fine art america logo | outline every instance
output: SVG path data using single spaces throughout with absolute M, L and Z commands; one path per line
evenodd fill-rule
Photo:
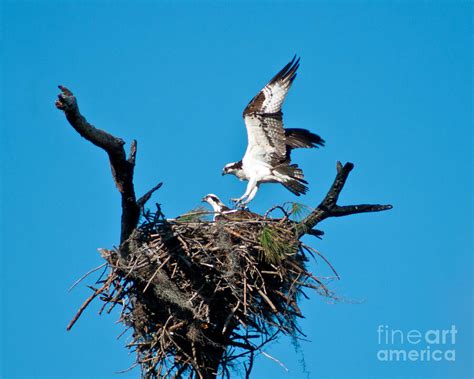
M 455 362 L 455 347 L 457 330 L 454 324 L 448 329 L 436 329 L 422 330 L 414 329 L 406 331 L 392 328 L 387 325 L 378 325 L 377 330 L 378 343 L 377 360 L 384 362 L 437 362 L 442 361 Z

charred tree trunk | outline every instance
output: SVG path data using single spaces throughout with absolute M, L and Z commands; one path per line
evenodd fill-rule
M 121 195 L 121 205 L 122 209 L 120 242 L 125 241 L 131 234 L 137 225 L 140 214 L 140 209 L 151 196 L 153 192 L 160 188 L 162 184 L 160 183 L 148 192 L 138 200 L 136 198 L 133 180 L 137 149 L 137 140 L 132 140 L 128 157 L 127 157 L 124 149 L 125 141 L 91 125 L 80 112 L 76 99 L 71 91 L 63 86 L 59 86 L 61 92 L 56 103 L 56 107 L 64 112 L 67 119 L 73 128 L 84 138 L 103 150 L 108 154 L 113 178 L 117 188 Z

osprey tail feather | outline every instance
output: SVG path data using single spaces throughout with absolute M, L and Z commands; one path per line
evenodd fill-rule
M 308 184 L 308 182 L 304 179 L 304 175 L 302 170 L 299 168 L 297 164 L 293 164 L 289 166 L 288 167 L 288 175 L 292 178 L 297 180 L 302 183 Z
M 308 192 L 308 187 L 299 181 L 295 179 L 292 179 L 282 183 L 287 189 L 296 195 L 299 196 L 302 194 L 306 194 L 307 190 Z
M 288 166 L 281 166 L 277 168 L 278 173 L 285 176 L 285 178 L 281 182 L 287 189 L 293 193 L 298 196 L 304 194 L 308 191 L 308 187 L 306 186 L 307 182 L 304 178 L 304 175 L 302 171 L 296 164 L 293 164 Z

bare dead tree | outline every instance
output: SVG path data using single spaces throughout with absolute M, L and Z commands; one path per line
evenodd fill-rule
M 121 223 L 120 246 L 117 250 L 103 250 L 102 254 L 110 269 L 109 275 L 85 302 L 69 325 L 69 330 L 90 302 L 98 295 L 104 302 L 104 307 L 110 303 L 109 313 L 118 303 L 122 306 L 121 320 L 134 330 L 134 339 L 128 346 L 135 349 L 144 377 L 180 377 L 187 375 L 198 378 L 230 377 L 229 368 L 236 359 L 246 354 L 245 376 L 249 378 L 255 356 L 264 345 L 282 333 L 294 335 L 301 333 L 294 318 L 302 316 L 297 304 L 297 295 L 302 293 L 302 287 L 311 288 L 326 296 L 332 294 L 321 280 L 305 268 L 306 254 L 320 253 L 299 241 L 304 234 L 320 235 L 314 228 L 326 218 L 392 209 L 391 205 L 366 204 L 343 206 L 337 204 L 338 198 L 354 165 L 337 163 L 337 174 L 324 200 L 299 222 L 289 221 L 287 215 L 281 219 L 271 219 L 266 216 L 257 216 L 252 220 L 226 220 L 214 223 L 194 219 L 164 220 L 159 208 L 155 213 L 144 211 L 144 220 L 140 225 L 140 212 L 155 191 L 161 187 L 161 182 L 137 199 L 134 187 L 134 170 L 138 143 L 133 140 L 127 157 L 123 140 L 91 125 L 80 112 L 75 95 L 64 86 L 59 86 L 61 91 L 55 106 L 63 111 L 70 124 L 81 136 L 108 153 L 113 178 L 121 196 Z M 260 337 L 261 343 L 253 342 Z
M 108 154 L 113 178 L 117 188 L 121 195 L 121 203 L 122 209 L 120 242 L 125 241 L 136 227 L 139 220 L 140 213 L 140 209 L 157 189 L 161 187 L 162 183 L 158 184 L 145 194 L 138 201 L 136 198 L 133 180 L 137 149 L 137 140 L 132 140 L 128 157 L 127 157 L 124 149 L 125 141 L 91 125 L 80 112 L 76 99 L 71 91 L 63 86 L 58 86 L 62 91 L 56 102 L 56 107 L 64 112 L 67 119 L 73 128 L 84 138 L 103 150 Z

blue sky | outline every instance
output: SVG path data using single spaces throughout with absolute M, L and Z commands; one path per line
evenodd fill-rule
M 318 151 L 298 151 L 293 155 L 310 181 L 310 193 L 297 200 L 314 207 L 325 194 L 334 177 L 336 160 L 354 162 L 355 166 L 341 197 L 342 204 L 373 202 L 394 204 L 392 211 L 328 220 L 319 226 L 327 233 L 322 241 L 307 239 L 331 261 L 342 278 L 331 286 L 343 299 L 332 304 L 314 294 L 301 304 L 306 317 L 300 324 L 310 342 L 300 343 L 310 378 L 471 378 L 473 349 L 472 130 L 472 4 L 468 2 L 207 2 L 112 2 L 0 1 L 1 29 L 0 91 L 1 107 L 1 324 L 0 378 L 136 378 L 137 371 L 117 376 L 114 372 L 127 368 L 133 359 L 124 347 L 127 339 L 115 340 L 122 327 L 114 323 L 118 314 L 97 317 L 98 302 L 88 309 L 70 333 L 64 329 L 89 292 L 84 285 L 68 294 L 67 288 L 86 271 L 102 263 L 96 248 L 118 244 L 120 204 L 104 153 L 80 138 L 54 106 L 58 83 L 66 85 L 77 95 L 82 112 L 93 124 L 127 140 L 139 140 L 135 187 L 142 194 L 160 180 L 165 183 L 152 200 L 162 203 L 165 214 L 171 218 L 197 206 L 203 195 L 213 191 L 226 200 L 243 194 L 245 185 L 232 177 L 219 175 L 224 164 L 241 158 L 246 142 L 241 112 L 253 95 L 297 52 L 302 58 L 299 74 L 284 107 L 286 126 L 308 128 L 325 138 L 327 145 Z M 377 359 L 379 324 L 404 331 L 449 329 L 454 324 L 458 332 L 455 345 L 429 347 L 456 350 L 456 362 L 382 362 Z M 282 339 L 266 351 L 285 363 L 289 372 L 262 356 L 255 367 L 255 378 L 308 378 L 289 339 Z M 254 211 L 265 211 L 269 206 L 298 199 L 278 185 L 263 185 L 252 205 Z M 322 263 L 310 265 L 315 274 L 328 274 Z

